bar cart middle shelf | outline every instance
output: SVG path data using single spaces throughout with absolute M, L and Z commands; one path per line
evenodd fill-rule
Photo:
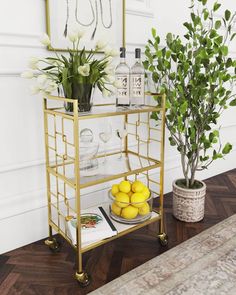
M 113 105 L 105 105 L 93 106 L 92 111 L 86 114 L 76 111 L 69 113 L 65 111 L 64 104 L 73 102 L 73 110 L 77 109 L 78 101 L 50 95 L 44 98 L 44 116 L 47 184 L 48 212 L 49 237 L 45 242 L 53 252 L 59 251 L 60 245 L 53 236 L 53 230 L 67 240 L 76 251 L 76 272 L 75 277 L 81 286 L 87 286 L 90 282 L 90 276 L 83 270 L 82 259 L 83 253 L 159 220 L 159 231 L 155 234 L 163 246 L 168 244 L 167 236 L 164 230 L 163 209 L 164 152 L 165 120 L 165 95 L 153 94 L 158 102 L 158 107 L 147 105 L 139 107 L 117 108 Z M 107 182 L 111 183 L 118 179 L 132 180 L 143 179 L 157 199 L 158 207 L 153 210 L 149 219 L 141 223 L 129 225 L 120 223 L 112 220 L 118 234 L 114 236 L 82 247 L 81 230 L 81 190 Z M 103 162 L 104 154 L 98 154 L 96 158 L 100 168 L 98 174 L 91 176 L 83 176 L 80 169 L 80 148 L 79 131 L 81 121 L 93 119 L 97 120 L 101 118 L 119 116 L 129 129 L 125 139 L 122 152 L 124 156 L 122 160 L 117 161 L 119 152 L 115 151 L 107 154 L 106 165 L 99 165 Z M 77 227 L 76 244 L 73 243 L 68 233 L 67 223 L 70 216 L 74 216 L 77 221 Z M 100 204 L 109 216 L 109 204 L 103 202 Z M 159 121 L 151 120 L 151 114 L 155 114 Z M 108 188 L 101 191 L 108 195 Z M 92 193 L 94 198 L 97 193 Z

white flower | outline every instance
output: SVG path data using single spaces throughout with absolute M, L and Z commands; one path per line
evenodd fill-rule
M 78 36 L 76 32 L 72 31 L 68 33 L 68 37 L 70 41 L 74 43 L 75 42 L 78 40 Z
M 107 97 L 111 96 L 111 92 L 108 90 L 104 88 L 102 92 L 103 97 Z
M 37 82 L 38 86 L 40 89 L 44 89 L 46 88 L 48 83 L 47 79 L 48 79 L 46 75 L 42 74 L 41 76 L 40 74 L 37 78 Z
M 45 33 L 40 37 L 40 41 L 43 45 L 48 46 L 52 45 L 51 44 L 51 42 L 49 36 Z
M 79 39 L 83 37 L 85 33 L 85 32 L 83 29 L 82 31 L 79 25 L 74 25 L 76 26 L 73 26 L 70 32 L 76 35 L 77 35 L 77 36 Z
M 109 64 L 112 62 L 113 58 L 110 56 L 109 56 L 104 59 L 108 62 L 106 63 Z
M 113 82 L 113 86 L 116 88 L 122 88 L 122 82 L 120 80 L 116 80 Z
M 39 93 L 40 92 L 40 88 L 36 85 L 32 85 L 30 88 L 31 90 L 31 94 L 34 95 Z
M 107 41 L 103 39 L 101 39 L 97 41 L 96 44 L 96 48 L 97 50 L 101 50 L 105 48 L 107 44 Z
M 114 57 L 118 55 L 119 55 L 119 51 L 116 49 L 109 47 L 111 46 L 106 46 L 106 49 L 105 47 L 104 52 L 105 56 L 110 57 Z
M 34 77 L 34 75 L 32 71 L 25 71 L 21 73 L 21 77 L 24 78 L 30 79 Z
M 57 89 L 57 85 L 54 81 L 50 81 L 48 84 L 47 88 L 45 90 L 46 92 L 50 93 Z
M 82 75 L 83 76 L 89 76 L 90 70 L 90 66 L 87 62 L 87 64 L 82 65 L 84 66 L 79 66 L 78 69 L 78 73 Z
M 104 75 L 104 80 L 108 82 L 109 83 L 113 83 L 114 81 L 114 76 L 110 75 L 106 75 L 105 77 Z
M 78 30 L 77 33 L 79 39 L 83 37 L 85 33 L 86 32 L 82 30 Z
M 108 66 L 104 69 L 104 71 L 107 75 L 111 75 L 114 74 L 114 67 L 110 65 Z
M 31 57 L 28 63 L 29 68 L 33 69 L 34 70 L 38 68 L 38 64 L 39 60 L 37 57 Z
M 113 49 L 109 46 L 105 46 L 107 47 L 104 49 L 104 52 L 105 56 L 110 56 L 110 54 L 112 50 Z
M 110 53 L 110 56 L 115 57 L 119 55 L 119 51 L 116 49 L 112 49 Z

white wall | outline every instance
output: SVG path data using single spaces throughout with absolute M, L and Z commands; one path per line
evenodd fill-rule
M 0 3 L 0 88 L 1 92 L 0 123 L 0 228 L 0 253 L 19 247 L 47 236 L 46 184 L 45 180 L 42 101 L 40 97 L 32 97 L 29 92 L 30 81 L 21 79 L 19 74 L 25 69 L 30 56 L 43 56 L 49 53 L 39 44 L 38 39 L 45 30 L 45 0 L 36 1 L 28 0 L 9 0 Z M 150 27 L 155 26 L 162 37 L 169 31 L 182 34 L 182 24 L 188 16 L 188 1 L 184 0 L 175 1 L 171 0 L 127 0 L 127 32 L 126 37 L 130 63 L 132 63 L 133 57 L 132 53 L 137 46 L 143 48 L 150 33 Z M 236 167 L 236 130 L 235 109 L 231 109 L 226 112 L 222 120 L 222 128 L 223 140 L 232 142 L 234 146 L 233 152 L 226 159 L 213 164 L 209 170 L 199 175 L 199 178 L 205 178 Z M 166 146 L 166 161 L 165 192 L 171 191 L 171 181 L 181 175 L 180 163 L 175 149 L 170 148 L 167 141 Z M 223 1 L 227 7 L 234 9 L 233 0 Z M 234 57 L 236 53 L 235 46 L 231 53 Z

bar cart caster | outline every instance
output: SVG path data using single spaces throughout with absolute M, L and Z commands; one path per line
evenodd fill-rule
M 54 254 L 55 253 L 56 253 L 60 251 L 60 243 L 54 238 L 49 238 L 44 242 Z
M 80 286 L 83 287 L 85 287 L 89 285 L 91 281 L 91 279 L 89 275 L 87 274 L 89 273 L 83 272 L 80 273 L 76 272 L 75 277 L 75 278 Z
M 168 238 L 167 234 L 163 233 L 162 233 L 158 235 L 158 239 L 160 244 L 162 245 L 160 246 L 167 246 L 168 244 Z

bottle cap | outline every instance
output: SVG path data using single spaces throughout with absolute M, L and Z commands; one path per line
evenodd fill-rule
M 121 47 L 120 50 L 120 58 L 125 58 L 126 56 L 126 51 L 125 47 Z
M 141 49 L 140 48 L 136 48 L 135 51 L 135 58 L 141 58 Z

